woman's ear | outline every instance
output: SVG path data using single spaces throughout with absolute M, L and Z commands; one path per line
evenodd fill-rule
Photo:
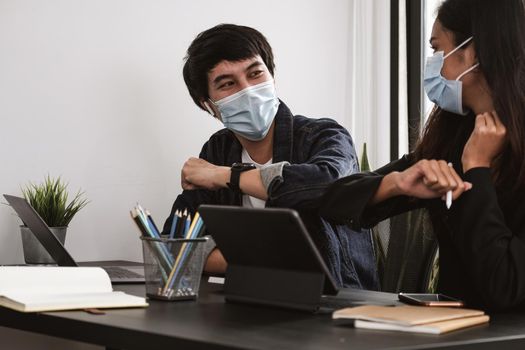
M 465 62 L 467 66 L 472 66 L 478 63 L 478 60 L 476 54 L 475 48 L 475 44 L 472 42 L 471 44 L 466 47 L 463 51 Z

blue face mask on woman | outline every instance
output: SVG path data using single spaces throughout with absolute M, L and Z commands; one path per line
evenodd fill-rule
M 212 102 L 220 113 L 220 118 L 225 127 L 247 139 L 253 141 L 259 141 L 265 138 L 268 133 L 277 111 L 280 102 L 277 98 L 273 79 L 250 87 L 215 102 Z
M 465 115 L 469 112 L 463 109 L 462 94 L 462 83 L 460 80 L 463 76 L 470 72 L 474 69 L 479 66 L 479 63 L 468 69 L 457 77 L 456 80 L 447 80 L 440 74 L 444 63 L 444 60 L 473 39 L 472 36 L 445 56 L 443 51 L 437 52 L 432 56 L 427 59 L 424 74 L 424 88 L 429 100 L 437 105 L 444 110 L 457 114 Z

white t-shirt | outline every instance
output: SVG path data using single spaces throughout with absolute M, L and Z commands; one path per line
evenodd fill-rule
M 242 198 L 242 207 L 259 208 L 264 208 L 266 202 L 263 200 L 247 195 L 243 195 Z M 241 158 L 243 163 L 251 163 L 255 164 L 256 168 L 261 168 L 262 166 L 272 164 L 273 158 L 268 161 L 267 163 L 263 164 L 259 164 L 252 160 L 246 149 L 243 148 Z

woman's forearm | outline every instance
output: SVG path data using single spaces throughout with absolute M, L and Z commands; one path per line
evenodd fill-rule
M 393 197 L 400 195 L 401 193 L 397 184 L 397 181 L 400 173 L 396 171 L 388 174 L 383 178 L 376 192 L 369 202 L 368 206 L 376 204 L 386 200 Z

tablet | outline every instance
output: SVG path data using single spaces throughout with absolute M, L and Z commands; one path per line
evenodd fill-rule
M 201 205 L 198 210 L 206 226 L 207 231 L 213 238 L 228 264 L 226 275 L 225 290 L 227 299 L 241 301 L 269 303 L 274 305 L 298 302 L 299 309 L 302 305 L 309 309 L 314 301 L 318 303 L 323 294 L 336 294 L 338 289 L 334 279 L 308 232 L 298 213 L 294 209 L 278 208 L 270 208 L 258 209 L 233 206 Z

